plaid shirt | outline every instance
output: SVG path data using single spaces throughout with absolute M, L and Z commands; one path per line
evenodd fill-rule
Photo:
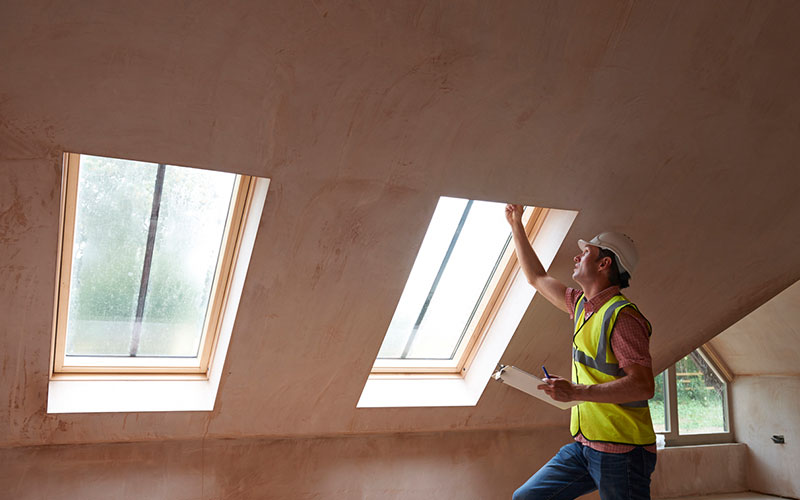
M 652 362 L 649 350 L 649 334 L 646 319 L 632 307 L 624 307 L 620 312 L 615 323 L 610 342 L 611 348 L 621 368 L 635 364 L 647 367 L 652 367 Z M 589 441 L 579 433 L 574 439 L 580 443 L 598 451 L 610 453 L 626 453 L 634 449 L 634 445 L 629 445 Z M 604 290 L 590 300 L 586 301 L 584 312 L 586 318 L 601 307 L 609 300 L 620 293 L 620 288 L 615 285 Z M 574 311 L 582 291 L 567 287 L 566 296 L 566 304 L 570 312 L 570 317 L 574 321 Z M 656 453 L 656 445 L 645 446 L 646 451 Z

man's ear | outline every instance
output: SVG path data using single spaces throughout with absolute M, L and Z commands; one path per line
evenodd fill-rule
M 602 257 L 600 260 L 600 264 L 599 269 L 602 270 L 606 270 L 611 268 L 613 262 L 611 258 L 612 257 Z

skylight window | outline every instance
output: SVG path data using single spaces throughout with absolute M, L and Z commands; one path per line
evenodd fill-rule
M 59 286 L 56 309 L 54 373 L 80 372 L 127 373 L 205 373 L 215 344 L 220 318 L 251 183 L 251 178 L 229 173 L 68 153 L 66 161 Z
M 386 372 L 429 371 L 459 372 L 469 360 L 472 348 L 479 343 L 481 334 L 490 319 L 492 309 L 500 297 L 516 260 L 513 256 L 510 228 L 505 220 L 503 203 L 441 197 L 438 203 L 373 368 L 374 373 Z M 527 209 L 526 214 L 529 235 L 541 222 L 543 213 L 541 209 Z

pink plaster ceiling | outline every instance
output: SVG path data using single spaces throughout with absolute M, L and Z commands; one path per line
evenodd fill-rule
M 198 2 L 167 4 L 155 1 L 122 4 L 31 1 L 0 5 L 0 330 L 0 399 L 9 403 L 0 416 L 0 445 L 238 436 L 282 436 L 539 426 L 564 421 L 565 415 L 503 386 L 490 384 L 477 408 L 355 410 L 355 405 L 398 299 L 436 201 L 441 194 L 577 209 L 580 213 L 552 267 L 556 276 L 568 280 L 575 240 L 608 228 L 627 231 L 637 241 L 643 258 L 629 293 L 656 327 L 651 347 L 659 370 L 723 330 L 800 278 L 798 172 L 800 116 L 799 4 L 773 1 L 643 2 L 604 1 L 498 2 Z M 64 150 L 211 168 L 271 177 L 272 182 L 216 406 L 213 413 L 57 415 L 44 414 L 58 223 L 59 155 Z M 533 370 L 544 359 L 559 373 L 569 366 L 569 319 L 536 298 L 503 360 Z
M 711 346 L 723 359 L 734 375 L 800 375 L 800 367 L 797 362 L 800 358 L 800 293 L 800 280 L 792 285 L 710 341 Z

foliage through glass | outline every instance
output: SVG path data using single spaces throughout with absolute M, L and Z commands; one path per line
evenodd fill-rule
M 192 357 L 197 356 L 236 178 L 234 174 L 166 165 L 157 220 L 152 223 L 157 164 L 82 155 L 78 184 L 66 342 L 66 356 L 93 356 Z M 149 282 L 146 288 L 142 286 L 147 239 L 151 228 L 155 229 Z M 136 322 L 141 322 L 141 339 L 136 352 L 132 352 L 131 336 Z M 142 318 L 135 315 L 141 294 L 144 306 Z
M 684 434 L 699 434 L 724 432 L 728 429 L 723 408 L 725 385 L 698 352 L 694 351 L 675 364 L 678 406 L 679 433 Z
M 665 433 L 668 441 L 678 442 L 682 439 L 678 436 L 718 434 L 728 433 L 729 428 L 727 417 L 727 387 L 725 381 L 721 379 L 699 351 L 695 350 L 659 375 L 655 379 L 655 396 L 648 402 L 655 431 L 659 433 Z M 669 393 L 675 391 L 673 398 L 677 401 L 677 407 L 671 410 L 671 399 Z M 674 375 L 675 387 L 669 379 Z

